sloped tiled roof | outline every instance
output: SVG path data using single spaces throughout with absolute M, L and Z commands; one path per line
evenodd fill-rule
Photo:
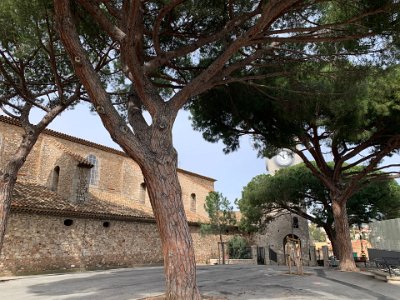
M 92 197 L 83 203 L 72 203 L 45 187 L 36 184 L 23 182 L 25 183 L 17 183 L 14 190 L 11 207 L 12 211 L 22 211 L 61 215 L 74 215 L 88 217 L 113 217 L 119 219 L 129 218 L 152 219 L 152 215 L 137 209 L 132 208 L 121 205 L 108 202 Z
M 155 222 L 154 216 L 148 209 L 144 210 L 102 200 L 91 195 L 88 200 L 82 203 L 73 203 L 62 197 L 56 193 L 41 185 L 25 182 L 17 182 L 14 189 L 11 207 L 11 211 L 18 212 L 36 213 L 40 214 L 66 216 L 73 216 L 89 218 L 104 219 L 131 220 L 135 220 L 147 222 Z M 192 212 L 186 212 L 189 223 L 196 226 L 199 222 L 208 222 L 205 218 Z

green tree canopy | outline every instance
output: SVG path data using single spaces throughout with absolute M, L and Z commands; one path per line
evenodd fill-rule
M 306 61 L 332 59 L 332 53 L 322 54 L 316 53 L 317 44 L 337 43 L 338 55 L 356 53 L 360 46 L 366 46 L 362 51 L 377 50 L 372 40 L 379 37 L 383 41 L 388 41 L 387 36 L 378 25 L 381 21 L 391 28 L 399 22 L 396 17 L 398 2 L 393 0 L 385 0 L 378 3 L 370 0 L 350 2 L 342 0 L 330 1 L 269 0 L 197 1 L 162 1 L 158 0 L 140 1 L 109 1 L 61 0 L 54 1 L 55 13 L 61 38 L 67 50 L 76 73 L 95 105 L 101 119 L 113 138 L 140 166 L 145 177 L 153 210 L 161 235 L 165 266 L 167 298 L 196 299 L 200 297 L 195 281 L 195 268 L 194 253 L 181 199 L 181 192 L 176 172 L 177 158 L 172 139 L 172 127 L 179 110 L 192 99 L 213 87 L 238 82 L 246 82 L 258 78 L 277 75 L 276 68 Z M 94 68 L 99 59 L 92 60 L 92 49 L 85 46 L 85 32 L 81 30 L 80 14 L 88 15 L 93 28 L 98 28 L 117 47 L 113 54 L 119 61 L 114 70 L 122 75 L 121 82 L 129 85 L 129 93 L 121 94 L 119 90 L 104 84 L 99 77 L 102 73 Z M 123 108 L 123 113 L 116 108 L 116 97 Z M 142 117 L 144 112 L 148 113 L 149 118 Z M 358 40 L 354 44 L 349 40 Z M 171 210 L 178 212 L 171 214 Z
M 325 242 L 326 240 L 326 235 L 325 231 L 322 230 L 320 226 L 319 228 L 316 224 L 310 222 L 309 227 L 309 232 L 311 240 L 315 242 Z
M 74 74 L 72 66 L 56 31 L 52 3 L 51 1 L 41 0 L 26 1 L 22 0 L 2 0 L 0 4 L 0 114 L 13 118 L 21 125 L 23 132 L 18 140 L 19 145 L 15 152 L 7 161 L 3 161 L 0 172 L 0 252 L 2 247 L 10 206 L 12 192 L 19 171 L 36 142 L 39 135 L 54 119 L 66 109 L 73 107 L 81 100 L 88 100 L 86 93 Z M 104 69 L 108 62 L 104 61 L 97 65 L 98 70 Z M 97 46 L 97 50 L 101 52 L 103 48 Z
M 206 198 L 204 206 L 205 209 L 208 214 L 210 222 L 209 224 L 201 224 L 201 231 L 204 233 L 223 234 L 228 229 L 236 224 L 236 219 L 235 215 L 233 211 L 233 207 L 230 203 L 228 199 L 218 192 L 210 192 Z
M 231 205 L 228 199 L 218 192 L 212 192 L 209 193 L 205 200 L 204 208 L 208 214 L 210 222 L 207 224 L 201 224 L 200 230 L 202 234 L 218 234 L 222 251 L 222 264 L 225 264 L 225 248 L 223 238 L 222 236 L 228 229 L 236 224 L 236 218 Z
M 323 227 L 335 248 L 336 242 L 336 235 L 332 207 L 332 201 L 329 190 L 311 172 L 303 163 L 280 170 L 274 176 L 268 175 L 258 175 L 243 189 L 242 197 L 237 203 L 242 213 L 240 225 L 244 230 L 251 231 L 262 229 L 278 213 L 288 211 L 299 215 L 309 220 L 319 227 Z M 400 217 L 400 187 L 394 179 L 376 182 L 370 182 L 351 196 L 347 204 L 347 212 L 349 216 L 349 225 L 367 223 L 373 220 L 379 220 Z
M 250 134 L 254 137 L 254 144 L 261 154 L 271 157 L 275 154 L 278 148 L 288 148 L 301 157 L 307 167 L 329 192 L 338 236 L 336 240 L 341 253 L 340 269 L 357 270 L 351 254 L 351 243 L 346 212 L 346 204 L 355 192 L 371 181 L 392 178 L 400 175 L 399 164 L 387 162 L 383 159 L 399 152 L 400 146 L 400 68 L 394 66 L 383 69 L 362 67 L 339 59 L 332 63 L 326 64 L 303 64 L 296 67 L 293 76 L 284 76 L 254 81 L 250 84 L 233 84 L 216 88 L 203 95 L 199 101 L 192 103 L 193 125 L 195 129 L 203 131 L 203 136 L 210 141 L 222 140 L 226 145 L 226 153 L 238 148 L 241 135 Z

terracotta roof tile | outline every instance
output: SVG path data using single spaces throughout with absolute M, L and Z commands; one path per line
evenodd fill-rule
M 68 215 L 68 214 L 77 215 L 94 216 L 125 217 L 151 219 L 154 217 L 150 214 L 140 210 L 112 203 L 93 197 L 83 203 L 72 203 L 45 187 L 36 184 L 20 182 L 16 184 L 14 191 L 11 208 L 14 211 L 25 211 L 38 212 L 50 214 L 54 213 Z
M 24 212 L 46 214 L 50 215 L 75 216 L 94 218 L 130 220 L 140 220 L 150 222 L 155 222 L 151 209 L 139 204 L 135 204 L 137 208 L 131 207 L 102 200 L 91 195 L 90 199 L 82 203 L 73 203 L 62 197 L 56 193 L 41 185 L 25 182 L 17 182 L 13 194 L 11 210 L 17 212 Z M 194 224 L 209 222 L 207 218 L 192 212 L 186 212 L 189 223 Z

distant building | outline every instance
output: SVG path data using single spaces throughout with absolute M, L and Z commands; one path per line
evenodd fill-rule
M 264 247 L 266 256 L 265 259 L 266 263 L 270 263 L 285 264 L 285 257 L 286 255 L 285 248 L 288 238 L 295 238 L 300 240 L 303 262 L 305 264 L 309 264 L 310 256 L 309 252 L 310 246 L 308 225 L 308 221 L 300 216 L 287 211 L 281 213 L 272 221 L 268 224 L 265 231 L 252 237 L 254 241 L 259 247 Z M 267 171 L 273 176 L 277 170 L 291 166 L 302 162 L 301 158 L 287 149 L 283 149 L 275 156 L 266 160 Z

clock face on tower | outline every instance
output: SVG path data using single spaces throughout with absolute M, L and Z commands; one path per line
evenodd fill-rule
M 276 164 L 282 167 L 286 167 L 291 165 L 294 161 L 294 155 L 292 151 L 284 148 L 285 149 L 281 149 L 275 157 L 275 160 Z

